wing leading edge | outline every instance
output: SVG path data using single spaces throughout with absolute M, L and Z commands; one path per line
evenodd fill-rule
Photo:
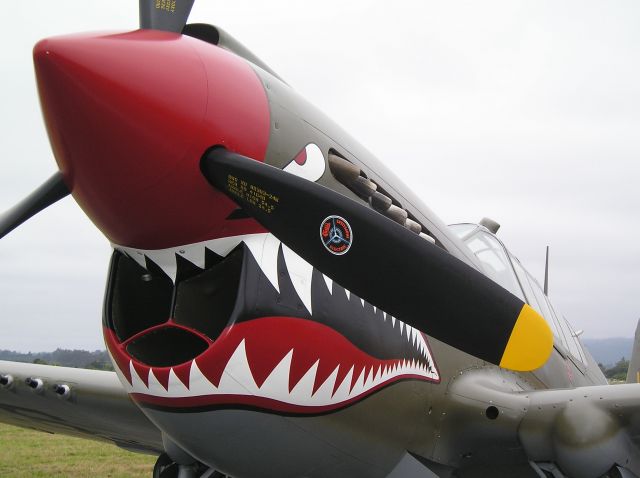
M 161 433 L 131 401 L 113 372 L 0 361 L 0 375 L 7 383 L 0 387 L 0 421 L 13 425 L 54 433 L 59 433 L 84 438 L 111 442 L 120 447 L 133 451 L 160 455 L 163 451 Z M 56 393 L 55 386 L 63 386 Z

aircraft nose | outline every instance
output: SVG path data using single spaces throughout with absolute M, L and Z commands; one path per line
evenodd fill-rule
M 154 249 L 196 242 L 226 235 L 225 217 L 236 207 L 220 194 L 212 191 L 200 173 L 198 160 L 210 146 L 221 144 L 232 150 L 245 150 L 255 159 L 263 159 L 268 141 L 269 117 L 266 95 L 257 76 L 245 62 L 221 49 L 178 34 L 151 30 L 141 30 L 127 33 L 74 35 L 43 40 L 34 48 L 34 60 L 42 110 L 53 151 L 66 183 L 79 205 L 111 242 L 134 247 Z

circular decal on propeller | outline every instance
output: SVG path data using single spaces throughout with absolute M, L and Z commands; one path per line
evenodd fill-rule
M 343 255 L 347 253 L 350 248 L 353 241 L 353 235 L 351 227 L 345 219 L 339 216 L 332 215 L 322 221 L 320 229 L 320 234 L 321 240 L 325 248 L 334 255 Z

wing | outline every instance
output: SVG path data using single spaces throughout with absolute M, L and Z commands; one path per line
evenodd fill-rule
M 446 406 L 438 414 L 438 439 L 433 450 L 421 456 L 430 459 L 437 457 L 439 461 L 455 468 L 480 469 L 488 464 L 526 463 L 547 470 L 557 467 L 563 474 L 553 476 L 586 477 L 600 477 L 617 467 L 640 477 L 640 384 L 606 385 L 589 386 L 567 389 L 527 391 L 524 378 L 498 370 L 466 370 L 449 385 Z
M 160 432 L 128 397 L 114 372 L 0 361 L 0 421 L 17 426 L 91 439 L 108 441 L 128 450 L 159 455 L 163 450 Z
M 602 476 L 615 466 L 619 466 L 640 477 L 640 384 L 592 386 L 561 390 L 539 391 L 528 394 L 529 406 L 518 432 L 522 443 L 530 459 L 534 461 L 556 461 L 568 476 Z

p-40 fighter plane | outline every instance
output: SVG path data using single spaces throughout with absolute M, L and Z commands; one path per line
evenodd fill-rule
M 130 450 L 159 455 L 153 476 L 314 477 L 537 476 L 561 477 L 640 476 L 638 384 L 610 387 L 568 323 L 555 313 L 542 288 L 496 237 L 497 223 L 445 225 L 374 157 L 290 88 L 277 74 L 219 27 L 186 23 L 192 2 L 183 0 L 140 0 L 141 30 L 123 33 L 74 35 L 43 40 L 35 46 L 34 60 L 42 109 L 59 172 L 1 218 L 0 235 L 6 234 L 33 215 L 69 193 L 114 246 L 104 303 L 103 332 L 116 373 L 0 362 L 0 419 L 17 425 L 107 441 Z

